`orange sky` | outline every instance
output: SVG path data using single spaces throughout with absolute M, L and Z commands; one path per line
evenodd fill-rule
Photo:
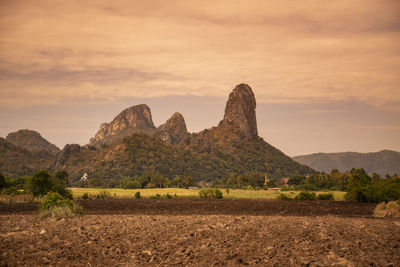
M 356 107 L 366 105 L 374 121 L 353 121 L 361 129 L 373 129 L 378 132 L 353 148 L 339 142 L 335 147 L 324 149 L 323 143 L 311 144 L 316 138 L 325 139 L 324 135 L 308 137 L 307 131 L 299 142 L 310 144 L 307 148 L 296 148 L 292 145 L 283 150 L 291 155 L 328 150 L 363 150 L 385 148 L 399 149 L 400 121 L 400 0 L 290 1 L 111 1 L 90 0 L 80 1 L 38 1 L 0 0 L 0 106 L 1 118 L 0 135 L 5 136 L 9 131 L 28 127 L 18 116 L 23 110 L 30 121 L 35 121 L 39 131 L 60 146 L 72 141 L 84 144 L 99 126 L 74 126 L 75 114 L 68 115 L 72 106 L 84 113 L 86 105 L 115 105 L 113 111 L 136 103 L 127 103 L 126 99 L 139 99 L 143 102 L 171 96 L 200 96 L 212 99 L 223 105 L 231 89 L 238 83 L 247 82 L 254 90 L 260 107 L 271 105 L 278 107 L 273 115 L 279 119 L 288 110 L 303 110 L 305 119 L 307 114 L 337 114 L 334 118 L 321 117 L 314 122 L 317 126 L 327 120 L 339 120 L 340 114 L 356 112 L 348 103 L 357 102 Z M 284 127 L 279 124 L 259 125 L 263 137 L 279 148 L 288 142 L 282 132 L 291 131 L 290 125 L 296 123 L 288 116 Z M 44 106 L 65 115 L 70 129 L 63 129 L 71 134 L 51 134 L 50 127 L 54 130 L 56 118 L 47 118 L 45 123 L 31 111 Z M 196 116 L 188 119 L 193 125 L 188 128 L 195 131 L 206 125 L 195 121 Z M 273 114 L 257 113 L 259 122 L 272 123 L 267 117 Z M 215 115 L 209 114 L 210 127 L 222 117 L 216 110 Z M 166 106 L 160 109 L 162 119 L 169 116 Z M 113 113 L 95 123 L 105 121 L 117 114 Z M 378 143 L 384 138 L 391 142 Z

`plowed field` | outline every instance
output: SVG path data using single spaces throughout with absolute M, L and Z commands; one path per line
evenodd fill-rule
M 371 216 L 374 205 L 342 202 L 295 202 L 248 200 L 201 200 L 197 199 L 131 200 L 109 199 L 111 200 L 88 200 L 80 202 L 85 208 L 85 216 L 62 220 L 46 219 L 39 220 L 36 215 L 25 215 L 34 213 L 37 207 L 33 204 L 0 205 L 0 266 L 7 266 L 155 266 L 187 265 L 192 266 L 230 266 L 245 265 L 280 266 L 400 266 L 400 219 L 377 219 Z

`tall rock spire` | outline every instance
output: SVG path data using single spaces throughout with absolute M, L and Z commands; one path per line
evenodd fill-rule
M 246 84 L 238 84 L 233 90 L 230 94 L 225 108 L 225 112 L 223 120 L 220 123 L 221 126 L 227 124 L 231 124 L 239 129 L 247 138 L 252 139 L 258 137 L 257 123 L 255 110 L 256 106 L 256 102 L 254 94 L 250 86 Z

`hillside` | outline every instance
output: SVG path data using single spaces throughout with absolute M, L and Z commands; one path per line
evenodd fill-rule
M 352 168 L 364 168 L 369 174 L 376 173 L 383 175 L 390 174 L 388 175 L 400 174 L 400 153 L 395 151 L 387 150 L 381 150 L 383 151 L 368 153 L 347 152 L 339 153 L 319 153 L 292 157 L 293 159 L 302 164 L 307 165 L 319 171 L 329 172 L 333 169 L 337 169 L 340 171 L 350 170 Z
M 6 176 L 15 177 L 27 175 L 31 175 L 35 170 L 42 169 L 48 169 L 51 167 L 51 163 L 54 159 L 54 156 L 43 151 L 35 152 L 29 151 L 21 147 L 19 147 L 3 138 L 0 137 L 0 171 Z
M 60 152 L 60 149 L 55 145 L 51 143 L 41 136 L 38 132 L 30 130 L 20 130 L 16 132 L 10 133 L 7 135 L 6 140 L 11 143 L 20 148 L 24 149 L 33 153 L 37 153 L 51 155 L 55 155 Z
M 112 178 L 119 178 L 140 175 L 146 172 L 157 172 L 170 178 L 186 173 L 198 180 L 210 181 L 223 176 L 254 171 L 264 172 L 272 178 L 278 178 L 300 174 L 314 173 L 312 169 L 296 162 L 266 142 L 258 136 L 255 108 L 256 102 L 252 89 L 246 84 L 237 85 L 229 96 L 223 120 L 216 126 L 198 133 L 191 134 L 187 132 L 185 121 L 181 114 L 176 113 L 164 124 L 156 128 L 153 124 L 149 107 L 145 105 L 134 106 L 125 110 L 116 116 L 112 122 L 102 124 L 98 133 L 91 139 L 90 144 L 85 146 L 73 145 L 67 145 L 61 152 L 54 163 L 54 169 L 66 169 L 74 180 L 79 179 L 85 172 L 91 177 L 107 179 Z

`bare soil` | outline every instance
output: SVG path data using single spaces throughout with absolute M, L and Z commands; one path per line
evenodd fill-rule
M 225 199 L 219 200 L 191 198 L 163 199 L 126 199 L 112 198 L 110 199 L 84 200 L 78 200 L 78 204 L 84 207 L 86 214 L 103 215 L 108 214 L 112 215 L 119 214 L 163 215 L 250 215 L 278 215 L 301 216 L 314 216 L 331 215 L 349 217 L 371 217 L 376 204 L 339 201 L 291 201 L 243 199 Z M 32 214 L 38 211 L 38 203 L 15 203 L 13 204 L 0 204 L 0 214 Z
M 400 219 L 376 219 L 371 216 L 373 206 L 338 202 L 290 202 L 253 200 L 249 202 L 238 200 L 231 201 L 177 200 L 126 200 L 118 202 L 111 200 L 94 200 L 81 202 L 86 208 L 86 215 L 70 219 L 38 219 L 36 215 L 20 215 L 35 212 L 26 203 L 15 215 L 0 205 L 0 266 L 11 266 L 156 266 L 186 265 L 193 266 L 236 266 L 240 265 L 287 266 L 400 266 Z M 285 212 L 279 215 L 278 209 Z

